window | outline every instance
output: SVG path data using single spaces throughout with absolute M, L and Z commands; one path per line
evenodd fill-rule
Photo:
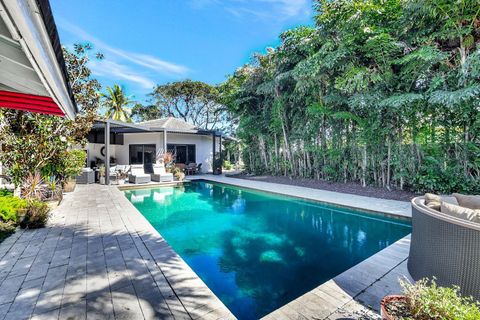
M 133 144 L 129 146 L 129 154 L 130 164 L 143 164 L 145 169 L 145 173 L 153 173 L 153 163 L 155 162 L 156 150 L 156 146 L 153 144 L 144 145 L 140 144 Z
M 191 163 L 191 162 L 196 163 L 196 145 L 192 144 L 184 145 L 186 144 L 167 144 L 167 150 L 175 155 L 175 162 L 178 163 L 186 164 Z

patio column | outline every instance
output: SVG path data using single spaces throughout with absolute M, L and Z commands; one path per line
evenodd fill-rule
M 167 129 L 164 129 L 163 136 L 163 150 L 164 148 L 163 152 L 164 154 L 168 151 L 167 148 Z
M 215 137 L 215 133 L 213 133 L 212 136 L 212 172 L 215 176 L 216 172 L 215 168 L 216 150 Z
M 107 119 L 105 125 L 105 184 L 108 185 L 110 184 L 110 174 L 109 176 L 110 170 L 110 164 L 109 160 L 110 156 L 110 152 L 109 148 L 110 142 L 110 123 L 109 119 Z

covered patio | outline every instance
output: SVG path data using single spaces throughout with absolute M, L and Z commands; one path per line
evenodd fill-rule
M 205 130 L 194 128 L 180 128 L 166 125 L 162 127 L 152 123 L 127 123 L 109 119 L 105 120 L 97 120 L 94 125 L 88 137 L 89 143 L 94 144 L 102 145 L 100 152 L 105 164 L 106 172 L 110 172 L 111 162 L 106 160 L 112 158 L 112 147 L 122 146 L 124 154 L 127 152 L 127 147 L 134 145 L 146 145 L 154 147 L 149 150 L 148 157 L 142 155 L 144 165 L 155 163 L 155 155 L 164 153 L 165 151 L 175 153 L 174 147 L 180 140 L 182 146 L 187 146 L 192 145 L 189 137 L 202 138 L 201 143 L 195 142 L 197 157 L 200 153 L 207 154 L 202 158 L 210 157 L 212 172 L 214 174 L 221 174 L 222 158 L 222 134 L 217 131 Z M 122 161 L 127 162 L 121 164 L 134 164 L 131 158 L 123 155 Z M 107 185 L 111 183 L 109 175 L 105 175 L 105 182 Z M 138 134 L 149 134 L 142 137 Z M 94 156 L 89 155 L 90 161 Z M 86 152 L 92 152 L 90 148 Z M 148 139 L 143 138 L 148 135 Z

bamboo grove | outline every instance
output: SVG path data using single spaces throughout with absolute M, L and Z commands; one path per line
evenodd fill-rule
M 239 123 L 238 134 L 243 143 L 243 159 L 249 172 L 321 179 L 331 181 L 354 182 L 388 188 L 392 187 L 417 191 L 451 192 L 455 191 L 480 193 L 480 2 L 476 0 L 320 0 L 313 3 L 316 11 L 315 26 L 292 29 L 280 34 L 281 44 L 276 48 L 254 56 L 252 62 L 240 68 L 221 85 L 222 101 L 237 117 Z

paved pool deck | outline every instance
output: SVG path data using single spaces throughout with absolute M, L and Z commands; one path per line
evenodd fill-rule
M 78 185 L 75 191 L 66 195 L 59 207 L 54 210 L 46 228 L 34 230 L 19 230 L 0 244 L 0 319 L 128 319 L 234 319 L 233 315 L 178 255 L 171 248 L 158 233 L 136 209 L 116 186 Z
M 0 319 L 226 319 L 235 319 L 231 313 L 127 199 L 117 186 L 79 185 L 73 193 L 67 194 L 59 207 L 54 210 L 46 228 L 35 230 L 20 230 L 0 244 Z M 399 292 L 398 278 L 409 277 L 406 267 L 410 240 L 408 236 L 373 256 L 268 315 L 265 319 L 378 319 L 379 300 L 385 295 Z M 194 179 L 205 179 L 254 189 L 286 194 L 314 200 L 406 217 L 411 216 L 409 203 L 364 197 L 306 188 L 208 175 L 188 177 Z

